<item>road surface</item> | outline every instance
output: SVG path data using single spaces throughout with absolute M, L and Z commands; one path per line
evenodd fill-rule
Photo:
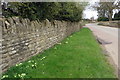
M 87 27 L 92 30 L 92 31 L 96 37 L 97 37 L 101 40 L 102 40 L 107 44 L 103 44 L 105 48 L 108 53 L 108 55 L 112 58 L 114 63 L 118 69 L 118 34 L 120 30 L 120 29 L 116 28 L 115 28 L 104 26 L 97 25 L 97 23 L 89 23 L 91 24 L 86 24 L 85 28 L 86 27 Z M 119 61 L 120 63 L 120 60 Z

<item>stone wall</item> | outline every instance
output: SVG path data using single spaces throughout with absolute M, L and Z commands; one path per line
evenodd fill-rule
M 2 63 L 0 65 L 3 71 L 3 72 L 7 70 L 10 67 L 16 64 L 26 60 L 32 56 L 33 56 L 51 47 L 62 40 L 66 37 L 70 35 L 72 33 L 80 30 L 81 27 L 80 22 L 74 22 L 56 21 L 50 22 L 47 20 L 45 20 L 41 22 L 39 20 L 33 21 L 31 21 L 27 19 L 21 19 L 17 17 L 12 17 L 14 18 L 2 19 L 3 23 L 2 24 L 2 47 L 1 45 L 2 51 Z
M 99 22 L 98 25 L 100 25 L 112 27 L 120 28 L 120 21 L 108 21 L 106 22 Z

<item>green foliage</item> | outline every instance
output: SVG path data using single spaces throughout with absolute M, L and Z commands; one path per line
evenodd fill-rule
M 19 16 L 23 18 L 29 18 L 31 20 L 37 20 L 35 19 L 44 20 L 44 19 L 55 20 L 55 19 L 58 20 L 74 21 L 80 21 L 82 17 L 82 12 L 84 9 L 84 7 L 80 4 L 78 5 L 77 3 L 73 2 L 23 2 L 25 3 L 21 2 L 22 3 L 18 2 L 10 2 L 8 3 L 8 7 L 7 9 L 3 8 L 3 13 L 5 14 L 2 14 L 6 17 Z
M 108 21 L 110 20 L 106 17 L 100 17 L 99 16 L 98 21 Z
M 60 9 L 60 10 L 56 17 L 55 18 L 59 20 L 63 20 L 70 21 L 68 20 L 73 21 L 77 21 L 81 20 L 82 16 L 82 9 L 81 8 L 76 6 L 76 3 L 70 3 L 72 2 L 67 3 L 63 2 L 65 3 L 59 3 L 61 8 Z

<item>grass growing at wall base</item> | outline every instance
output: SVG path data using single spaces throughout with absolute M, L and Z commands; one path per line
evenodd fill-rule
M 87 28 L 83 28 L 78 32 L 75 33 L 53 47 L 45 51 L 41 54 L 39 54 L 33 57 L 29 60 L 22 63 L 18 64 L 15 66 L 10 68 L 3 76 L 3 77 L 12 78 L 114 78 L 115 76 L 113 73 L 114 71 L 105 58 L 105 57 L 102 53 L 102 51 L 99 45 L 95 39 L 91 31 Z

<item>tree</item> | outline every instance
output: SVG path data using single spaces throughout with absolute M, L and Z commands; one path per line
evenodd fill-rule
M 58 14 L 56 15 L 56 19 L 59 20 L 64 20 L 69 21 L 67 20 L 74 21 L 80 21 L 82 18 L 82 13 L 84 9 L 84 6 L 80 5 L 82 4 L 78 4 L 74 2 L 67 2 L 69 3 L 65 2 L 59 3 L 60 5 L 60 10 Z
M 57 19 L 58 20 L 75 21 L 77 21 L 81 20 L 82 16 L 82 13 L 84 9 L 84 7 L 80 4 L 73 2 L 10 2 L 7 4 L 7 8 L 6 10 L 3 6 L 3 12 L 5 17 L 19 16 L 23 18 L 29 18 L 31 20 L 35 20 L 37 19 L 42 20 L 46 19 L 53 20 Z
M 97 5 L 93 7 L 98 11 L 99 16 L 98 14 L 98 17 L 108 17 L 110 22 L 112 20 L 113 12 L 114 9 L 120 9 L 119 5 L 120 3 L 120 1 L 115 1 L 117 2 L 101 2 L 97 3 Z

